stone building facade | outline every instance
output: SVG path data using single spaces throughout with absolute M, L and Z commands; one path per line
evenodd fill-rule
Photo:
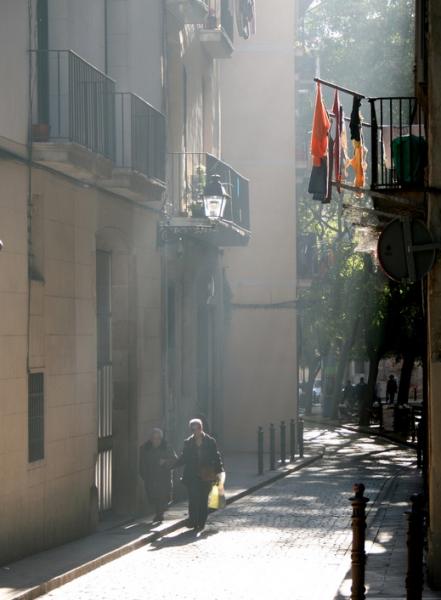
M 295 330 L 292 307 L 279 311 L 237 312 L 237 303 L 291 303 L 295 276 L 294 212 L 290 162 L 291 134 L 274 125 L 274 146 L 246 161 L 247 148 L 261 144 L 268 132 L 263 128 L 253 138 L 251 122 L 237 133 L 237 115 L 246 108 L 239 96 L 235 112 L 231 78 L 247 72 L 245 49 L 248 45 L 268 75 L 265 85 L 272 88 L 271 57 L 265 65 L 258 49 L 274 37 L 265 22 L 272 11 L 262 12 L 261 38 L 243 39 L 246 18 L 232 0 L 5 0 L 0 9 L 0 102 L 0 237 L 5 245 L 0 254 L 0 530 L 0 564 L 91 532 L 106 514 L 130 514 L 145 508 L 144 490 L 138 475 L 138 451 L 153 426 L 161 426 L 178 450 L 190 417 L 201 416 L 225 449 L 253 449 L 257 421 L 241 419 L 255 410 L 261 360 L 272 359 L 262 376 L 269 391 L 276 380 L 288 389 L 275 400 L 260 393 L 258 422 L 295 416 Z M 278 77 L 290 77 L 293 22 L 285 29 L 282 47 L 274 40 L 277 58 L 284 57 Z M 269 219 L 264 203 L 276 180 L 283 202 Z M 255 352 L 275 330 L 282 341 L 266 357 Z M 258 296 L 240 291 L 243 281 L 261 280 Z M 281 108 L 291 120 L 291 93 L 288 82 Z M 269 236 L 287 236 L 282 248 L 270 250 Z M 257 87 L 247 102 L 255 102 L 254 115 L 263 109 Z M 267 159 L 282 138 L 278 166 Z M 256 242 L 249 248 L 252 220 L 256 223 Z M 283 256 L 276 273 L 272 267 Z
M 162 3 L 6 0 L 1 6 L 0 32 L 2 89 L 0 93 L 0 169 L 1 175 L 0 216 L 4 249 L 1 256 L 0 407 L 1 563 L 92 531 L 99 514 L 111 509 L 117 513 L 134 512 L 142 499 L 137 470 L 138 447 L 151 427 L 162 422 L 161 341 L 161 256 L 156 244 L 157 227 L 165 191 L 165 131 L 162 62 Z

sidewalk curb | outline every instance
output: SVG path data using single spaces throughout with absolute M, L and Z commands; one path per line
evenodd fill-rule
M 16 595 L 10 600 L 33 600 L 58 588 L 98 568 L 145 546 L 163 536 L 171 533 L 183 527 L 186 519 L 181 520 L 161 530 L 150 533 L 96 558 L 60 575 L 54 577 L 42 583 Z M 303 461 L 262 481 L 244 490 L 233 495 L 227 499 L 227 505 L 232 503 L 305 467 L 306 467 L 324 457 L 324 451 L 302 460 Z

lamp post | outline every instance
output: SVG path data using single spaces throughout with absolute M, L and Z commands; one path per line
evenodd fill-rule
M 220 180 L 220 175 L 216 174 L 211 176 L 204 190 L 204 204 L 205 216 L 210 219 L 218 219 L 222 218 L 225 210 L 226 202 L 230 197 Z

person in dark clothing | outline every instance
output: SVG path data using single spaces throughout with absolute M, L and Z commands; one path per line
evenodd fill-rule
M 393 404 L 394 402 L 395 396 L 398 390 L 398 387 L 397 382 L 393 374 L 391 374 L 387 382 L 386 391 L 386 403 L 389 404 Z
M 369 426 L 370 420 L 370 403 L 367 394 L 367 385 L 365 382 L 364 377 L 360 377 L 360 381 L 356 386 L 356 395 L 358 403 L 359 419 L 359 426 Z
M 224 469 L 221 457 L 217 447 L 216 440 L 204 432 L 202 421 L 198 419 L 192 419 L 189 423 L 192 435 L 184 441 L 184 445 L 182 453 L 175 463 L 174 467 L 184 466 L 182 481 L 188 490 L 189 512 L 188 526 L 198 531 L 204 529 L 208 513 L 208 497 L 212 486 L 219 478 Z
M 165 440 L 161 429 L 154 428 L 148 441 L 140 447 L 139 473 L 144 482 L 146 494 L 149 501 L 153 506 L 155 511 L 154 522 L 160 522 L 164 519 L 164 514 L 171 499 L 172 491 L 172 473 L 169 467 L 171 461 L 176 460 L 176 455 L 172 449 Z

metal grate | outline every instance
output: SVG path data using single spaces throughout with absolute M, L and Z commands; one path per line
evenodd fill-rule
M 44 377 L 42 373 L 29 374 L 28 381 L 28 457 L 29 463 L 44 459 Z
M 96 263 L 96 287 L 97 309 L 97 402 L 98 424 L 98 454 L 96 466 L 96 483 L 98 491 L 98 504 L 100 513 L 112 509 L 112 461 L 113 457 L 112 446 L 113 421 L 112 417 L 113 409 L 113 399 L 112 388 L 113 384 L 112 367 L 112 334 L 111 289 L 111 253 L 97 250 Z

